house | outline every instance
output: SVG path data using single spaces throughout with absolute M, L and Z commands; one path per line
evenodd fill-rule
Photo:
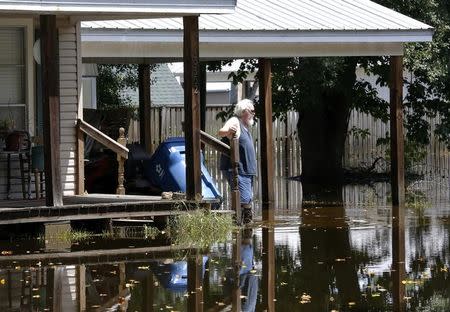
M 263 169 L 260 174 L 262 189 L 262 202 L 272 206 L 274 197 L 273 178 L 271 84 L 271 58 L 306 57 L 367 56 L 390 56 L 392 78 L 390 88 L 391 115 L 392 153 L 391 157 L 393 172 L 392 188 L 394 206 L 404 201 L 403 126 L 402 122 L 403 62 L 404 45 L 413 42 L 428 42 L 432 40 L 433 31 L 432 27 L 368 0 L 355 1 L 335 0 L 313 1 L 263 1 L 239 0 L 234 13 L 228 16 L 212 15 L 199 17 L 199 45 L 200 61 L 204 60 L 257 59 L 259 63 L 259 93 L 261 109 L 260 124 Z M 183 55 L 183 25 L 181 19 L 168 18 L 157 21 L 149 20 L 95 21 L 82 23 L 82 43 L 83 63 L 151 63 L 174 62 L 181 59 Z M 200 123 L 206 121 L 199 116 L 206 103 L 205 97 L 201 97 L 199 106 L 193 112 L 191 107 L 186 105 L 185 118 L 188 122 L 188 128 L 194 125 L 200 131 Z M 187 174 L 188 179 L 194 182 L 192 188 L 187 194 L 193 198 L 199 191 L 199 176 Z M 202 81 L 201 90 L 206 90 L 206 81 Z M 197 160 L 191 166 L 198 167 Z
M 47 205 L 62 205 L 62 196 L 83 193 L 83 176 L 80 155 L 82 141 L 77 133 L 77 120 L 82 119 L 82 92 L 81 75 L 82 71 L 81 34 L 80 21 L 107 19 L 178 17 L 185 17 L 191 35 L 197 32 L 196 20 L 199 14 L 213 14 L 232 13 L 237 0 L 229 0 L 143 1 L 115 1 L 114 4 L 90 0 L 58 1 L 18 0 L 16 1 L 0 1 L 0 79 L 1 83 L 0 102 L 0 120 L 12 119 L 15 123 L 15 129 L 28 131 L 30 135 L 43 141 L 45 153 L 45 176 Z M 0 199 L 6 198 L 6 156 L 2 155 L 0 162 Z M 12 198 L 22 197 L 19 181 L 12 189 Z M 13 162 L 13 175 L 19 175 L 17 162 Z M 191 55 L 188 50 L 185 55 Z
M 249 58 L 259 59 L 259 95 L 262 108 L 261 123 L 262 162 L 266 165 L 260 175 L 262 180 L 262 202 L 271 205 L 273 198 L 272 114 L 271 99 L 271 58 L 321 56 L 367 56 L 384 55 L 392 58 L 391 108 L 391 133 L 395 133 L 392 147 L 393 189 L 394 204 L 403 201 L 403 136 L 401 107 L 402 91 L 401 80 L 403 47 L 405 43 L 431 41 L 433 29 L 427 25 L 367 0 L 352 2 L 342 0 L 304 1 L 281 1 L 277 3 L 266 0 L 256 2 L 248 0 L 232 1 L 205 0 L 169 1 L 124 1 L 113 6 L 95 1 L 28 1 L 0 2 L 1 22 L 6 27 L 19 27 L 23 31 L 26 44 L 21 50 L 27 55 L 23 65 L 9 62 L 26 72 L 26 87 L 22 91 L 26 96 L 24 124 L 32 134 L 40 134 L 35 130 L 42 121 L 46 166 L 46 205 L 62 206 L 62 195 L 83 194 L 83 132 L 95 137 L 113 149 L 121 159 L 127 156 L 127 149 L 85 123 L 82 116 L 81 75 L 82 63 L 128 63 L 139 64 L 141 101 L 140 112 L 144 124 L 142 133 L 149 133 L 150 125 L 147 116 L 150 100 L 150 73 L 148 63 L 184 61 L 184 94 L 186 151 L 188 188 L 187 199 L 195 199 L 201 194 L 200 171 L 200 140 L 206 138 L 200 132 L 202 120 L 200 113 L 205 102 L 200 95 L 204 93 L 206 81 L 200 60 L 215 60 Z M 41 81 L 35 78 L 39 73 L 39 66 L 35 66 L 33 58 L 40 59 Z M 148 146 L 148 138 L 143 137 L 141 144 Z M 40 35 L 40 50 L 34 41 Z

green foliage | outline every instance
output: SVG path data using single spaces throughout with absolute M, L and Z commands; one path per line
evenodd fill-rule
M 417 43 L 405 45 L 405 67 L 409 71 L 411 79 L 405 80 L 408 94 L 404 101 L 405 109 L 405 125 L 407 130 L 407 140 L 423 144 L 428 144 L 430 139 L 430 125 L 426 117 L 433 117 L 440 116 L 441 120 L 436 126 L 435 134 L 450 148 L 450 2 L 446 0 L 412 0 L 408 1 L 390 0 L 375 0 L 381 4 L 433 26 L 435 30 L 433 41 L 429 43 Z M 374 72 L 385 71 L 386 64 L 371 64 Z M 382 79 L 385 84 L 388 76 L 383 72 Z
M 227 241 L 234 227 L 234 222 L 232 216 L 228 214 L 221 214 L 203 209 L 197 209 L 181 214 L 173 218 L 168 224 L 167 231 L 174 241 L 176 245 L 193 247 L 196 248 L 206 248 L 215 243 Z
M 348 135 L 353 135 L 354 137 L 358 137 L 364 140 L 370 136 L 370 129 L 362 129 L 355 126 L 354 126 L 348 131 Z
M 144 225 L 144 237 L 147 238 L 153 239 L 160 234 L 161 234 L 161 232 L 157 227 Z
M 406 140 L 404 145 L 405 165 L 405 170 L 408 172 L 412 172 L 414 167 L 424 162 L 426 158 L 427 154 L 426 145 L 415 141 Z M 390 162 L 390 137 L 385 137 L 387 138 L 377 139 L 377 146 L 382 145 L 387 145 L 385 158 L 387 162 Z
M 407 190 L 406 194 L 404 195 L 406 196 L 405 201 L 405 206 L 408 208 L 416 209 L 417 210 L 421 210 L 425 208 L 430 208 L 431 204 L 424 193 L 422 191 L 416 190 Z
M 130 89 L 135 90 L 138 86 L 138 74 L 137 65 L 98 65 L 97 94 L 97 103 L 99 109 L 107 109 L 127 106 L 131 106 L 132 104 L 130 96 L 126 95 L 125 92 Z
M 389 82 L 389 57 L 303 58 L 279 59 L 273 60 L 273 89 L 274 117 L 282 116 L 289 110 L 294 109 L 300 113 L 300 121 L 315 110 L 324 109 L 331 114 L 342 109 L 349 111 L 353 108 L 369 114 L 385 122 L 389 120 L 388 103 L 380 98 L 376 89 L 369 82 L 357 79 L 355 73 L 357 66 L 361 66 L 368 74 L 378 75 L 377 84 L 381 86 L 387 86 Z M 404 98 L 405 127 L 407 131 L 407 140 L 423 146 L 429 143 L 431 126 L 427 118 L 440 116 L 441 120 L 436 126 L 435 135 L 450 148 L 450 2 L 446 0 L 413 0 L 409 1 L 393 0 L 374 0 L 380 4 L 427 23 L 435 28 L 435 34 L 432 43 L 418 43 L 406 45 L 404 63 L 410 77 L 404 81 L 409 94 Z M 230 75 L 234 83 L 241 81 L 251 72 L 255 72 L 258 68 L 257 60 L 247 59 L 242 62 L 238 71 Z M 210 69 L 219 70 L 221 65 L 229 65 L 230 61 L 211 64 Z M 339 106 L 338 98 L 343 98 L 348 106 Z M 337 101 L 329 101 L 334 97 Z

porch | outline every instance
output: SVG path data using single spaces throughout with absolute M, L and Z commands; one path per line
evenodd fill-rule
M 80 195 L 63 196 L 64 205 L 58 206 L 46 206 L 45 199 L 31 200 L 12 200 L 0 201 L 0 225 L 24 223 L 53 222 L 67 221 L 90 220 L 138 218 L 149 218 L 173 216 L 189 212 L 190 209 L 196 209 L 199 204 L 194 201 L 183 201 L 182 206 L 180 200 L 167 199 L 163 199 L 159 196 L 123 195 L 95 194 Z M 200 206 L 209 207 L 218 201 L 210 200 L 205 200 L 201 202 Z M 226 210 L 217 210 L 216 213 L 232 213 L 232 211 Z

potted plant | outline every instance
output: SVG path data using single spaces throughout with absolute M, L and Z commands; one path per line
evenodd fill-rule
M 0 132 L 5 133 L 10 132 L 13 128 L 14 130 L 14 124 L 15 126 L 14 120 L 10 118 L 5 118 L 7 119 L 1 119 L 0 122 Z

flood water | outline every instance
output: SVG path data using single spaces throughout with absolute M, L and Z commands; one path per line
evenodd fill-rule
M 155 240 L 131 235 L 112 238 L 96 238 L 70 243 L 40 239 L 36 240 L 14 239 L 0 243 L 0 311 L 237 311 L 450 311 L 450 250 L 449 245 L 450 223 L 450 200 L 446 196 L 437 198 L 427 191 L 427 204 L 413 204 L 404 209 L 392 209 L 385 194 L 379 195 L 389 185 L 381 184 L 373 186 L 347 186 L 342 193 L 344 203 L 326 206 L 319 203 L 286 202 L 275 207 L 275 219 L 272 223 L 260 220 L 261 208 L 256 209 L 257 219 L 252 226 L 231 234 L 228 241 L 215 244 L 205 250 L 172 245 L 170 240 L 160 234 Z M 288 185 L 291 190 L 299 185 Z

